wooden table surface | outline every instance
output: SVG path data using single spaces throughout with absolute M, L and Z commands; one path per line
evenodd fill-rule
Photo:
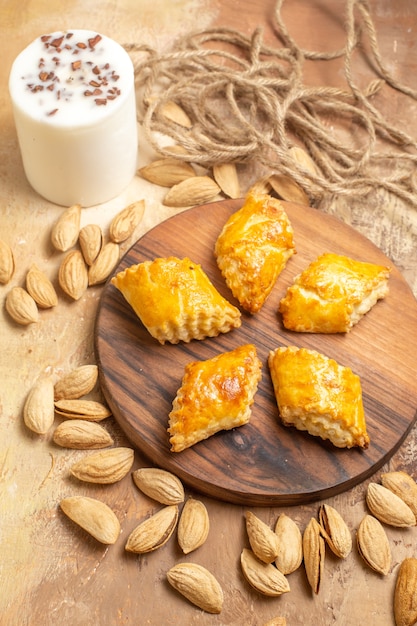
M 76 366 L 95 362 L 93 330 L 102 287 L 91 287 L 78 302 L 72 302 L 59 291 L 59 305 L 41 313 L 39 322 L 26 328 L 12 322 L 3 305 L 8 290 L 15 285 L 23 286 L 27 270 L 34 262 L 57 284 L 57 271 L 61 257 L 50 245 L 50 229 L 63 210 L 37 196 L 29 186 L 23 172 L 7 89 L 8 74 L 14 57 L 39 34 L 67 28 L 92 28 L 122 43 L 141 42 L 167 51 L 178 36 L 215 25 L 233 28 L 249 36 L 258 25 L 264 26 L 266 42 L 274 44 L 272 21 L 275 0 L 115 0 L 111 2 L 47 0 L 1 0 L 0 139 L 0 237 L 12 246 L 17 266 L 10 284 L 0 287 L 1 312 L 0 331 L 0 623 L 5 626 L 48 626 L 54 624 L 80 626 L 209 624 L 235 626 L 261 626 L 277 615 L 286 616 L 288 626 L 301 624 L 357 626 L 389 626 L 393 624 L 393 593 L 398 566 L 405 557 L 417 555 L 417 529 L 386 528 L 392 551 L 392 567 L 385 578 L 368 569 L 355 548 L 345 560 L 339 560 L 327 550 L 323 580 L 318 595 L 311 594 L 303 568 L 289 576 L 291 591 L 280 598 L 268 598 L 251 589 L 242 576 L 239 563 L 241 549 L 247 546 L 244 516 L 246 507 L 200 496 L 186 488 L 186 494 L 203 499 L 210 515 L 210 538 L 198 551 L 183 557 L 174 538 L 159 550 L 142 556 L 128 555 L 124 549 L 125 539 L 138 522 L 160 507 L 138 491 L 129 475 L 115 485 L 98 487 L 70 480 L 69 467 L 86 453 L 58 448 L 52 441 L 52 432 L 38 437 L 23 425 L 22 410 L 26 396 L 39 376 L 49 372 L 57 379 Z M 400 270 L 415 296 L 417 292 L 417 210 L 380 190 L 370 200 L 334 198 L 320 206 L 364 234 L 385 253 Z M 377 29 L 379 45 L 390 69 L 398 79 L 414 83 L 417 69 L 417 6 L 407 0 L 373 0 L 370 4 Z M 339 48 L 343 39 L 343 0 L 291 0 L 284 4 L 283 15 L 294 38 L 305 48 L 333 50 Z M 218 615 L 211 615 L 195 608 L 167 585 L 166 571 L 181 560 L 202 564 L 216 575 L 225 593 L 224 610 Z M 103 547 L 63 516 L 59 508 L 60 498 L 75 494 L 92 495 L 112 506 L 121 522 L 122 533 L 116 545 Z M 113 215 L 132 201 L 145 198 L 146 214 L 135 234 L 135 239 L 177 211 L 163 206 L 161 189 L 137 177 L 123 194 L 111 202 L 83 211 L 82 224 L 94 222 L 106 229 Z M 415 426 L 386 466 L 365 482 L 326 501 L 339 510 L 353 534 L 367 510 L 364 497 L 369 480 L 379 481 L 382 471 L 398 469 L 417 477 L 416 447 L 417 433 Z M 417 104 L 390 89 L 380 103 L 382 114 L 416 137 Z M 303 531 L 311 517 L 317 517 L 319 502 L 291 507 L 252 507 L 252 511 L 273 528 L 280 513 L 290 515 Z M 344 80 L 340 61 L 305 65 L 306 82 L 339 86 Z M 106 424 L 118 445 L 130 445 L 111 417 Z M 149 465 L 149 461 L 136 451 L 134 469 Z M 144 165 L 153 155 L 144 144 L 139 158 Z

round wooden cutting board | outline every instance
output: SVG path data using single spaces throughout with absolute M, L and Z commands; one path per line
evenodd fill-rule
M 355 230 L 332 217 L 310 208 L 290 203 L 283 203 L 293 226 L 297 253 L 289 261 L 262 310 L 253 317 L 242 311 L 242 327 L 216 338 L 175 345 L 161 345 L 151 337 L 119 291 L 109 283 L 104 288 L 96 322 L 95 344 L 103 393 L 116 419 L 127 436 L 138 449 L 148 457 L 150 463 L 173 472 L 191 487 L 207 495 L 230 502 L 248 505 L 287 505 L 304 503 L 337 494 L 359 483 L 380 468 L 401 444 L 417 417 L 417 361 L 415 357 L 415 342 L 417 335 L 417 302 L 401 274 L 381 251 Z M 281 424 L 272 388 L 267 362 L 268 352 L 281 345 L 294 345 L 314 349 L 349 367 L 360 376 L 370 444 L 367 450 L 336 448 L 329 443 Z M 185 364 L 194 360 L 203 360 L 246 343 L 255 343 L 263 366 L 263 372 L 249 424 L 230 431 L 224 431 L 179 453 L 170 452 L 167 429 L 172 402 L 181 383 Z M 320 254 L 328 251 L 391 267 L 389 295 L 378 303 L 347 335 L 332 335 L 292 333 L 284 329 L 277 311 L 279 302 L 296 275 Z M 228 217 L 242 205 L 243 200 L 225 200 L 186 210 L 155 227 L 134 244 L 120 262 L 116 272 L 143 261 L 171 255 L 190 258 L 201 265 L 220 293 L 237 306 L 218 269 L 213 254 L 214 243 Z

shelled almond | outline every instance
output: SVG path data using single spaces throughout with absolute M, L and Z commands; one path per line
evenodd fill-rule
M 11 248 L 8 243 L 0 239 L 0 284 L 7 284 L 11 279 L 13 275 L 15 269 L 15 265 L 14 256 Z

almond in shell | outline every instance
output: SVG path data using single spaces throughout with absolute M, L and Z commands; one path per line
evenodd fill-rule
M 408 527 L 416 525 L 416 519 L 415 515 L 409 506 L 397 495 L 382 485 L 377 483 L 371 482 L 368 486 L 366 494 L 366 502 L 371 513 L 380 521 L 386 524 L 396 527 Z
M 416 517 L 417 515 L 417 484 L 411 475 L 403 471 L 391 471 L 393 472 L 388 472 L 381 475 L 381 481 L 382 485 L 394 493 L 404 501 L 410 508 Z
M 308 153 L 302 148 L 298 146 L 294 146 L 290 148 L 289 152 L 294 160 L 299 164 L 306 170 L 312 174 L 316 175 L 318 173 L 317 168 L 315 163 Z
M 24 405 L 23 412 L 23 417 L 26 427 L 38 434 L 46 434 L 52 426 L 54 421 L 54 385 L 51 377 L 46 377 L 36 382 L 29 392 Z
M 398 570 L 394 594 L 394 614 L 396 626 L 414 626 L 417 622 L 417 558 L 410 557 L 403 560 Z
M 74 246 L 77 241 L 79 235 L 81 215 L 81 207 L 78 203 L 64 210 L 64 211 L 53 227 L 51 234 L 51 241 L 55 249 L 63 252 L 67 251 Z
M 192 128 L 192 123 L 189 117 L 182 107 L 173 101 L 167 101 L 159 106 L 159 113 L 164 117 L 172 121 L 181 126 L 188 128 Z
M 120 256 L 120 249 L 118 244 L 112 241 L 110 241 L 103 246 L 99 254 L 88 270 L 88 284 L 91 286 L 100 284 L 106 281 L 118 263 Z
M 54 443 L 62 447 L 73 449 L 98 449 L 111 446 L 114 443 L 110 433 L 97 423 L 84 420 L 71 419 L 62 422 L 55 430 L 53 436 Z
M 32 323 L 38 322 L 39 316 L 39 312 L 36 303 L 30 294 L 26 290 L 21 287 L 15 286 L 8 293 L 5 300 L 5 308 L 12 319 L 18 324 L 26 326 Z
M 184 504 L 179 521 L 177 535 L 179 545 L 184 554 L 188 554 L 203 545 L 208 536 L 209 530 L 209 518 L 207 509 L 203 502 L 190 497 Z
M 61 288 L 69 297 L 76 301 L 80 299 L 85 292 L 88 286 L 88 273 L 84 258 L 80 250 L 72 250 L 65 256 L 60 265 L 58 273 L 58 281 Z
M 171 187 L 197 174 L 191 164 L 188 163 L 175 158 L 165 157 L 167 158 L 158 159 L 147 165 L 139 169 L 138 172 L 143 178 L 154 184 L 165 187 Z
M 134 461 L 134 450 L 124 447 L 118 447 L 104 450 L 91 454 L 72 465 L 70 472 L 73 476 L 82 481 L 87 482 L 101 484 L 113 484 L 123 479 L 129 473 Z
M 206 203 L 214 199 L 220 191 L 220 188 L 214 180 L 207 176 L 196 176 L 186 179 L 171 188 L 166 195 L 163 201 L 163 204 L 170 207 L 184 207 L 193 206 Z
M 168 505 L 181 504 L 184 500 L 185 495 L 183 485 L 179 478 L 170 472 L 157 468 L 140 468 L 132 473 L 133 480 L 136 486 L 145 494 L 149 497 L 162 504 Z
M 165 545 L 172 535 L 176 527 L 179 513 L 177 505 L 170 505 L 163 508 L 142 522 L 130 533 L 125 546 L 125 551 L 141 554 L 153 551 Z
M 290 587 L 287 579 L 274 565 L 260 561 L 251 550 L 244 548 L 241 554 L 241 565 L 244 576 L 250 585 L 259 592 L 266 596 L 273 597 L 279 596 L 290 591 Z
M 26 288 L 28 292 L 32 297 L 40 308 L 45 309 L 53 307 L 58 304 L 58 296 L 52 283 L 43 271 L 42 271 L 33 263 L 26 276 Z
M 391 551 L 387 535 L 381 523 L 376 518 L 371 515 L 365 515 L 360 524 L 357 531 L 357 545 L 359 554 L 367 565 L 376 572 L 384 576 L 388 574 L 391 564 Z
M 98 379 L 98 367 L 94 363 L 77 367 L 73 369 L 56 382 L 54 388 L 54 396 L 56 401 L 64 399 L 77 399 L 87 394 L 94 389 Z
M 274 174 L 270 176 L 269 181 L 273 189 L 282 200 L 296 203 L 308 206 L 309 204 L 309 197 L 298 183 L 288 176 L 280 174 Z
M 193 604 L 199 608 L 209 613 L 218 614 L 222 611 L 224 597 L 222 589 L 219 583 L 212 573 L 200 565 L 186 562 L 188 563 L 179 563 L 171 568 L 167 573 L 167 579 L 171 586 Z
M 213 175 L 214 179 L 224 194 L 233 199 L 239 198 L 241 194 L 239 181 L 236 166 L 234 163 L 222 163 L 213 165 Z
M 304 563 L 308 582 L 313 592 L 318 594 L 323 573 L 325 554 L 325 543 L 321 531 L 321 527 L 315 518 L 311 518 L 306 527 L 303 534 L 303 547 Z
M 346 523 L 338 511 L 333 507 L 327 504 L 324 504 L 319 507 L 319 518 L 323 536 L 333 553 L 340 558 L 346 558 L 352 549 L 352 539 L 350 531 Z
M 279 542 L 278 537 L 274 531 L 264 522 L 260 519 L 251 511 L 246 511 L 246 528 L 251 548 L 256 557 L 265 563 L 272 563 L 277 557 L 279 550 Z
M 103 502 L 89 497 L 81 496 L 71 496 L 61 500 L 60 505 L 63 512 L 73 521 L 101 543 L 109 545 L 116 542 L 120 534 L 120 523 L 117 517 L 111 508 Z
M 101 249 L 103 242 L 103 234 L 100 226 L 96 224 L 89 224 L 80 229 L 79 235 L 79 243 L 85 263 L 89 266 L 95 261 Z
M 63 399 L 55 402 L 55 412 L 60 415 L 68 419 L 81 419 L 98 422 L 108 417 L 112 414 L 108 406 L 98 401 L 81 399 Z
M 110 224 L 109 229 L 110 240 L 116 243 L 121 243 L 128 239 L 132 235 L 142 219 L 145 208 L 145 200 L 140 200 L 129 205 L 115 215 Z
M 275 532 L 278 538 L 278 554 L 275 560 L 275 565 L 284 575 L 288 575 L 300 567 L 303 558 L 302 545 L 302 535 L 300 530 L 296 523 L 287 514 L 283 513 L 278 517 L 275 527 Z
M 0 239 L 0 284 L 7 284 L 11 279 L 13 275 L 15 269 L 15 265 L 14 256 L 11 247 L 5 241 Z

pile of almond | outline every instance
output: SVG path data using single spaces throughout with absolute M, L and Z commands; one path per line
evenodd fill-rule
M 64 210 L 51 231 L 51 243 L 56 251 L 65 254 L 60 264 L 58 274 L 58 284 L 64 294 L 73 300 L 80 299 L 88 287 L 104 283 L 117 264 L 120 258 L 120 244 L 130 238 L 143 217 L 145 206 L 144 200 L 140 200 L 126 207 L 114 216 L 110 224 L 108 240 L 106 242 L 101 228 L 95 224 L 89 224 L 80 229 L 81 215 L 81 205 L 74 205 Z M 53 283 L 45 273 L 33 264 L 26 273 L 25 286 L 14 286 L 7 294 L 5 304 L 7 312 L 16 323 L 26 326 L 39 321 L 39 309 L 48 309 L 58 305 L 58 295 Z M 15 268 L 13 252 L 7 243 L 0 239 L 0 282 L 5 285 L 11 281 Z
M 178 477 L 163 469 L 147 467 L 132 471 L 134 452 L 131 448 L 114 446 L 114 441 L 107 429 L 99 423 L 112 414 L 106 405 L 88 397 L 97 385 L 97 365 L 84 365 L 70 371 L 55 383 L 48 377 L 37 382 L 28 394 L 23 410 L 24 423 L 34 432 L 44 434 L 53 427 L 55 413 L 63 420 L 55 428 L 51 437 L 56 445 L 70 449 L 86 450 L 86 455 L 69 467 L 70 474 L 81 481 L 94 484 L 113 484 L 123 479 L 130 473 L 134 483 L 140 491 L 161 505 L 160 509 L 139 523 L 125 541 L 125 550 L 139 555 L 156 551 L 164 546 L 174 535 L 182 552 L 187 555 L 201 547 L 209 537 L 210 523 L 207 507 L 200 500 L 185 496 L 184 486 Z M 302 532 L 295 522 L 285 513 L 281 513 L 272 529 L 249 509 L 245 514 L 248 546 L 243 546 L 240 558 L 242 572 L 248 584 L 262 595 L 273 597 L 290 592 L 288 576 L 303 564 L 307 580 L 314 594 L 318 594 L 324 570 L 326 546 L 340 559 L 347 559 L 353 546 L 351 531 L 338 511 L 327 503 L 319 505 L 317 519 L 312 517 Z M 356 531 L 356 544 L 359 555 L 370 569 L 382 576 L 389 574 L 392 563 L 391 548 L 384 525 L 400 528 L 415 528 L 417 511 L 417 484 L 409 474 L 400 470 L 381 474 L 381 483 L 369 482 L 365 494 L 368 509 Z M 174 564 L 166 574 L 168 582 L 192 604 L 209 613 L 220 613 L 224 602 L 224 592 L 214 574 L 195 561 Z M 85 496 L 72 495 L 61 500 L 60 508 L 70 519 L 103 544 L 115 544 L 120 535 L 121 525 L 114 511 L 104 502 Z M 394 613 L 397 626 L 412 626 L 417 616 L 417 559 L 407 558 L 401 565 L 398 572 L 394 596 Z M 268 623 L 286 625 L 285 618 L 280 617 Z

